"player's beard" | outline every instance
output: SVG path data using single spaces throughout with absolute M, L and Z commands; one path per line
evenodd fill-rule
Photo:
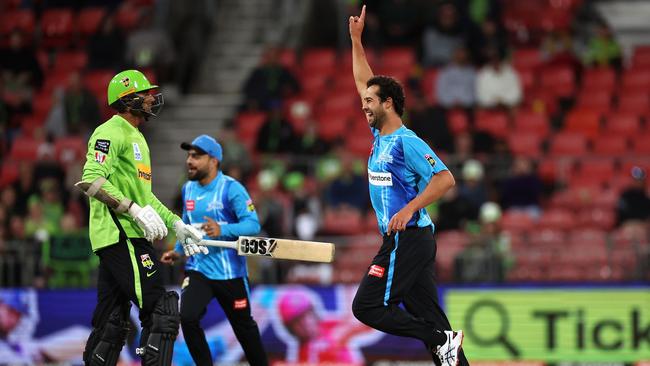
M 380 129 L 383 125 L 386 115 L 385 111 L 380 107 L 379 107 L 374 110 L 369 110 L 372 114 L 369 121 L 369 126 L 376 129 Z
M 188 179 L 191 181 L 199 181 L 206 177 L 208 174 L 208 170 L 204 169 L 195 168 L 194 174 L 188 171 Z

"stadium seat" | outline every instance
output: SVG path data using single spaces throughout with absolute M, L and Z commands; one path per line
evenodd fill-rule
M 469 131 L 469 124 L 467 114 L 464 110 L 456 109 L 450 109 L 447 113 L 448 124 L 450 130 L 453 135 L 457 135 Z
M 587 110 L 604 114 L 609 113 L 611 108 L 612 95 L 610 90 L 596 89 L 589 89 L 583 90 L 579 93 L 578 98 L 576 105 L 576 109 L 581 110 Z
M 77 19 L 77 28 L 81 36 L 85 38 L 89 37 L 98 31 L 102 21 L 107 13 L 106 8 L 102 7 L 83 7 L 79 12 Z
M 507 142 L 511 153 L 518 156 L 535 157 L 539 157 L 541 154 L 541 146 L 542 138 L 535 133 L 514 131 L 507 136 Z
M 650 67 L 650 46 L 635 46 L 634 53 L 632 59 L 632 63 L 633 67 Z
M 518 48 L 513 51 L 512 62 L 513 66 L 518 70 L 534 70 L 541 66 L 543 62 L 540 53 L 539 48 Z
M 57 53 L 54 64 L 54 68 L 55 72 L 61 72 L 65 73 L 73 71 L 77 71 L 81 72 L 87 64 L 88 60 L 88 56 L 86 51 L 62 51 Z
M 139 12 L 134 7 L 129 5 L 126 3 L 121 6 L 118 9 L 115 13 L 114 18 L 116 26 L 125 32 L 129 32 L 133 30 L 137 25 L 139 21 Z
M 552 137 L 550 148 L 550 154 L 555 157 L 566 156 L 581 156 L 586 154 L 587 150 L 587 138 L 582 134 L 571 132 L 561 132 Z
M 368 158 L 373 141 L 373 137 L 370 130 L 367 126 L 362 126 L 358 127 L 354 127 L 350 133 L 346 135 L 345 142 L 346 150 L 352 154 L 362 159 L 366 159 Z M 376 220 L 375 222 L 375 228 L 376 226 Z
M 350 115 L 355 112 L 361 115 L 360 104 L 357 92 L 353 91 L 352 92 L 342 93 L 338 93 L 327 98 L 317 105 L 318 108 L 317 115 L 322 116 L 329 116 L 330 114 L 337 115 L 345 114 L 346 115 Z
M 633 67 L 625 70 L 622 77 L 622 81 L 621 90 L 645 90 L 647 91 L 650 86 L 650 67 Z
M 321 95 L 322 93 L 326 93 L 329 79 L 329 75 L 325 73 L 308 73 L 303 75 L 300 79 L 301 84 L 303 93 L 309 95 Z
M 99 105 L 107 105 L 107 92 L 108 84 L 115 74 L 112 70 L 94 70 L 86 74 L 83 79 L 86 86 L 96 97 L 98 100 Z
M 548 121 L 548 117 L 544 114 L 535 112 L 528 110 L 521 110 L 516 113 L 514 119 L 515 131 L 522 133 L 532 133 L 537 135 L 542 138 L 546 137 L 548 135 L 550 122 Z
M 26 44 L 31 44 L 34 36 L 35 24 L 35 19 L 33 11 L 29 9 L 17 9 L 15 10 L 7 11 L 0 14 L 0 46 L 4 47 L 9 45 L 9 34 L 14 30 L 20 30 L 24 36 L 24 40 Z
M 609 135 L 604 133 L 594 140 L 593 145 L 593 153 L 604 156 L 619 156 L 627 154 L 629 152 L 627 138 L 623 136 L 617 135 Z
M 19 176 L 19 172 L 18 165 L 16 161 L 10 161 L 7 159 L 1 163 L 0 168 L 0 189 L 12 184 L 17 180 Z
M 561 230 L 567 230 L 575 226 L 576 221 L 574 216 L 571 211 L 559 209 L 552 209 L 544 211 L 537 224 L 538 227 L 542 229 Z
M 438 69 L 427 69 L 424 73 L 421 82 L 421 86 L 424 93 L 428 102 L 435 105 L 437 102 L 437 97 L 436 82 L 439 71 Z
M 18 161 L 36 161 L 38 158 L 38 151 L 43 141 L 25 137 L 17 137 L 13 142 L 9 155 L 9 158 Z
M 350 123 L 351 117 L 350 113 L 343 113 L 336 115 L 323 115 L 319 117 L 323 119 L 319 121 L 318 126 L 318 134 L 323 140 L 328 141 L 333 141 L 340 137 L 344 137 Z
M 44 121 L 50 112 L 52 105 L 52 98 L 50 93 L 46 92 L 40 92 L 33 96 L 32 103 L 32 115 L 37 119 Z
M 254 147 L 257 138 L 258 132 L 261 127 L 264 123 L 267 117 L 265 113 L 261 112 L 245 112 L 240 114 L 236 117 L 235 124 L 235 129 L 236 127 L 238 137 L 242 140 L 247 142 L 247 146 L 250 146 L 251 142 Z
M 335 50 L 332 48 L 313 48 L 305 51 L 301 61 L 301 65 L 303 72 L 316 73 L 325 72 L 329 74 L 337 68 L 337 60 Z
M 615 167 L 614 160 L 607 158 L 600 158 L 596 160 L 584 160 L 579 163 L 576 171 L 574 175 L 580 176 L 597 181 L 605 181 L 613 176 L 615 172 Z
M 591 68 L 583 71 L 582 77 L 583 75 L 582 87 L 583 91 L 590 90 L 609 91 L 609 92 L 613 91 L 616 83 L 616 75 L 615 71 L 611 68 L 607 67 L 608 68 Z
M 66 47 L 72 44 L 73 39 L 74 21 L 73 10 L 65 8 L 61 8 L 59 9 L 49 9 L 44 11 L 40 23 L 42 36 L 41 45 L 46 48 L 59 48 Z
M 357 210 L 351 209 L 326 209 L 323 218 L 323 224 L 320 231 L 325 235 L 346 235 L 363 234 L 363 222 L 361 213 Z
M 510 209 L 505 211 L 502 217 L 500 222 L 503 229 L 504 230 L 512 232 L 523 232 L 531 230 L 535 224 L 533 220 L 529 214 L 520 210 Z
M 586 208 L 582 210 L 578 214 L 578 225 L 583 228 L 587 228 L 600 229 L 608 230 L 614 227 L 615 221 L 615 213 L 611 210 L 606 210 L 599 207 L 593 208 Z
M 501 112 L 483 111 L 478 111 L 475 116 L 475 126 L 478 131 L 483 131 L 488 133 L 495 137 L 504 138 L 509 134 L 510 130 L 507 114 Z
M 401 69 L 405 70 L 410 71 L 416 63 L 416 58 L 413 49 L 409 47 L 391 47 L 393 48 L 388 48 L 382 51 L 380 61 L 381 59 L 381 67 L 389 69 Z
M 619 112 L 641 115 L 647 114 L 650 110 L 648 106 L 649 100 L 647 91 L 643 92 L 637 93 L 624 93 L 620 95 L 619 94 L 618 109 Z
M 568 242 L 574 243 L 586 243 L 595 247 L 604 249 L 606 245 L 607 235 L 607 231 L 601 229 L 595 228 L 588 228 L 586 229 L 575 229 L 569 232 Z
M 23 118 L 20 127 L 21 135 L 27 137 L 31 138 L 35 138 L 39 135 L 39 131 L 42 132 L 45 121 L 45 116 L 37 116 L 33 114 Z
M 566 234 L 563 230 L 544 227 L 539 224 L 535 226 L 535 230 L 528 233 L 528 238 L 531 249 L 536 248 L 551 252 L 556 249 L 562 247 L 566 242 Z M 559 212 L 567 212 L 563 210 Z
M 598 135 L 600 127 L 600 114 L 590 110 L 579 109 L 575 110 L 572 110 L 566 117 L 563 131 L 571 133 L 581 134 L 590 138 L 593 138 Z
M 556 66 L 554 67 L 549 67 L 541 71 L 541 87 L 559 97 L 571 97 L 575 91 L 575 75 L 569 66 Z
M 537 76 L 534 70 L 528 69 L 517 69 L 517 73 L 523 89 L 525 95 L 527 95 L 533 90 L 537 87 Z
M 646 133 L 642 135 L 638 135 L 633 138 L 633 150 L 635 154 L 638 154 L 646 157 L 650 156 L 650 133 Z
M 69 136 L 65 137 L 59 138 L 54 142 L 55 153 L 55 157 L 58 162 L 64 166 L 72 162 L 79 161 L 83 161 L 86 153 L 87 148 L 85 140 L 78 136 Z
M 612 113 L 606 117 L 603 135 L 608 136 L 618 136 L 631 137 L 637 134 L 640 129 L 639 117 L 635 114 L 625 113 Z

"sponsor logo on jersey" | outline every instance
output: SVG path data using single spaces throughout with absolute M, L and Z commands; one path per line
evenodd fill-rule
M 255 207 L 253 203 L 252 199 L 250 199 L 246 201 L 247 210 L 251 212 L 253 212 L 255 209 Z
M 109 153 L 110 145 L 110 140 L 101 139 L 97 139 L 95 143 L 94 150 L 103 152 L 103 153 L 107 154 Z
M 393 156 L 389 154 L 385 153 L 381 153 L 377 159 L 378 162 L 393 163 Z
M 154 265 L 154 263 L 150 257 L 149 254 L 142 254 L 144 255 L 140 255 L 142 266 L 150 270 Z
M 133 144 L 134 160 L 139 161 L 143 160 L 142 159 L 142 155 L 138 144 L 134 142 Z
M 233 308 L 236 310 L 245 309 L 247 306 L 247 299 L 245 298 L 241 299 L 238 299 L 234 300 Z
M 224 207 L 223 203 L 220 201 L 211 201 L 207 206 L 207 211 L 220 210 L 222 210 Z
M 187 211 L 193 211 L 195 208 L 195 201 L 193 200 L 186 200 L 185 203 L 185 207 Z
M 107 155 L 101 152 L 97 151 L 95 151 L 94 158 L 95 156 L 95 161 L 99 163 L 100 164 L 104 164 L 106 160 Z
M 138 174 L 138 178 L 142 180 L 149 181 L 151 181 L 152 177 L 151 171 L 151 167 L 143 164 L 138 164 L 137 166 Z
M 369 183 L 376 186 L 392 186 L 392 177 L 391 173 L 385 172 L 373 172 L 369 170 L 368 171 L 368 175 Z
M 380 278 L 382 278 L 384 274 L 385 270 L 384 267 L 382 267 L 378 265 L 372 265 L 369 270 L 368 275 L 370 276 L 374 276 Z
M 429 154 L 425 154 L 424 156 L 425 158 L 429 163 L 432 167 L 434 166 L 436 162 L 434 158 Z

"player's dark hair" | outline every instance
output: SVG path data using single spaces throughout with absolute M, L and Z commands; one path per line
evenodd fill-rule
M 379 87 L 378 95 L 382 103 L 390 97 L 392 99 L 395 112 L 401 117 L 403 113 L 405 101 L 405 94 L 402 85 L 395 79 L 389 76 L 375 75 L 367 81 L 367 88 L 376 85 Z

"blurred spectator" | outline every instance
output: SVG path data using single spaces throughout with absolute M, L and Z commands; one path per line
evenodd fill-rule
M 290 71 L 281 64 L 279 59 L 280 53 L 280 49 L 273 47 L 269 47 L 265 52 L 261 65 L 254 69 L 244 85 L 245 100 L 245 104 L 244 108 L 248 110 L 268 110 L 276 106 L 281 103 L 282 99 L 300 92 L 300 84 Z
M 487 55 L 489 62 L 477 73 L 476 94 L 479 106 L 485 108 L 505 107 L 511 108 L 519 104 L 522 98 L 522 90 L 520 81 L 516 72 L 509 63 L 505 61 L 500 57 L 496 48 L 488 48 Z
M 422 43 L 422 64 L 426 67 L 433 67 L 447 64 L 451 59 L 454 50 L 463 44 L 464 40 L 464 32 L 456 6 L 451 2 L 444 2 L 438 6 L 434 19 L 426 28 L 423 34 Z
M 279 198 L 277 187 L 279 182 L 277 175 L 272 170 L 266 169 L 259 172 L 257 176 L 257 183 L 259 187 L 259 191 L 255 195 L 254 200 L 260 223 L 262 227 L 262 233 L 259 235 L 264 235 L 270 237 L 283 237 L 286 233 L 284 227 L 285 208 Z
M 109 13 L 103 18 L 99 27 L 98 32 L 94 33 L 89 39 L 86 48 L 88 55 L 88 69 L 109 69 L 114 71 L 121 70 L 124 65 L 124 60 L 126 40 L 120 29 L 115 26 L 113 15 Z
M 463 181 L 459 188 L 459 195 L 467 200 L 474 208 L 476 210 L 484 204 L 487 201 L 488 197 L 486 186 L 483 180 L 484 176 L 484 169 L 482 164 L 479 160 L 470 159 L 465 162 L 462 169 L 462 175 Z
M 0 225 L 8 224 L 8 217 L 19 216 L 24 216 L 25 212 L 20 212 L 17 206 L 17 198 L 15 188 L 10 185 L 4 188 L 0 193 L 0 206 L 6 211 L 4 211 L 7 216 L 5 217 L 5 221 L 0 222 Z
M 265 153 L 285 153 L 291 151 L 295 143 L 296 139 L 292 126 L 285 118 L 280 107 L 275 105 L 267 114 L 267 119 L 258 131 L 256 147 L 257 151 Z
M 321 138 L 318 132 L 318 123 L 312 118 L 305 119 L 304 127 L 304 131 L 296 137 L 296 142 L 294 145 L 294 154 L 304 155 L 321 156 L 331 150 L 331 144 Z
M 476 65 L 484 65 L 488 60 L 487 50 L 491 48 L 496 49 L 501 57 L 505 57 L 507 50 L 507 43 L 505 31 L 503 29 L 497 22 L 492 19 L 487 19 L 479 23 L 480 25 L 476 31 L 472 32 L 472 36 L 468 39 L 468 48 L 471 54 L 471 58 Z
M 20 216 L 25 216 L 27 213 L 27 200 L 32 194 L 36 193 L 36 186 L 34 178 L 34 173 L 33 166 L 27 162 L 20 162 L 18 170 L 19 171 L 18 180 L 13 185 L 16 197 L 16 202 L 14 208 L 14 213 Z
M 617 208 L 617 222 L 619 225 L 632 221 L 647 221 L 650 217 L 650 198 L 646 191 L 646 181 L 647 177 L 646 172 L 642 167 L 634 167 L 631 171 L 631 177 L 632 181 L 629 187 L 622 192 L 619 198 Z
M 513 162 L 511 175 L 504 181 L 501 193 L 501 202 L 504 209 L 508 209 L 513 208 L 526 210 L 534 216 L 538 216 L 540 212 L 540 202 L 543 186 L 541 180 L 533 169 L 532 162 L 528 159 L 523 157 L 519 157 Z
M 228 175 L 240 181 L 245 181 L 248 176 L 251 172 L 253 168 L 253 163 L 250 155 L 246 147 L 237 139 L 235 131 L 231 128 L 223 128 L 219 134 L 219 140 L 222 141 L 223 149 L 223 160 L 221 164 L 221 169 Z
M 436 231 L 455 230 L 464 228 L 467 222 L 476 219 L 478 214 L 478 211 L 472 203 L 465 197 L 459 195 L 457 186 L 452 186 L 445 194 L 440 201 L 438 211 L 438 218 L 435 223 Z
M 329 207 L 338 208 L 352 207 L 364 213 L 368 207 L 369 199 L 367 178 L 354 170 L 354 159 L 350 154 L 343 150 L 339 150 L 340 172 L 336 178 L 332 181 L 326 189 L 326 203 Z
M 560 66 L 568 66 L 575 70 L 579 67 L 579 61 L 575 54 L 573 39 L 571 33 L 567 30 L 555 30 L 546 34 L 542 43 L 541 50 L 541 58 L 545 61 L 545 65 Z
M 385 0 L 380 3 L 378 12 L 379 22 L 382 26 L 381 28 L 383 32 L 382 37 L 386 46 L 397 45 L 402 46 L 411 44 L 418 31 L 417 27 L 418 11 L 417 7 L 410 1 L 406 0 Z
M 610 28 L 606 23 L 602 22 L 597 26 L 595 35 L 589 40 L 586 53 L 584 57 L 584 63 L 589 66 L 606 66 L 611 65 L 620 68 L 622 55 L 620 46 L 613 36 Z
M 31 101 L 33 93 L 42 86 L 43 78 L 43 74 L 39 64 L 34 50 L 30 47 L 24 44 L 24 37 L 21 31 L 15 30 L 10 33 L 10 39 L 9 48 L 0 50 L 0 67 L 5 100 L 16 112 L 27 112 L 31 110 Z
M 126 62 L 131 66 L 140 69 L 145 69 L 150 68 L 154 70 L 157 80 L 161 83 L 171 80 L 176 54 L 171 39 L 164 29 L 154 24 L 153 15 L 148 12 L 142 12 L 140 18 L 139 27 L 128 35 L 126 53 Z
M 440 105 L 446 108 L 460 107 L 465 108 L 472 107 L 475 102 L 475 85 L 476 73 L 473 66 L 469 62 L 466 48 L 460 47 L 454 50 L 452 62 L 443 68 L 436 79 L 436 83 L 437 99 Z
M 99 107 L 96 99 L 92 92 L 86 88 L 82 82 L 79 72 L 74 72 L 69 75 L 68 85 L 63 98 L 63 103 L 65 114 L 66 129 L 68 134 L 75 135 L 84 135 L 90 130 L 100 123 L 100 116 Z
M 49 237 L 59 234 L 61 230 L 60 223 L 64 213 L 64 207 L 60 195 L 60 188 L 55 180 L 50 178 L 40 182 L 40 193 L 31 196 L 28 200 L 28 214 L 25 226 L 26 235 L 36 239 L 41 242 L 46 241 Z
M 314 185 L 310 180 L 306 180 L 303 174 L 297 171 L 293 171 L 285 175 L 283 181 L 284 188 L 291 196 L 291 200 L 293 203 L 293 234 L 302 240 L 313 240 L 319 226 L 321 209 L 321 204 Z
M 462 283 L 499 283 L 504 281 L 506 272 L 512 266 L 512 261 L 510 251 L 510 241 L 508 237 L 502 233 L 500 226 L 501 210 L 497 203 L 491 202 L 485 202 L 480 209 L 480 231 L 467 247 L 458 254 L 455 260 L 455 280 Z
M 409 104 L 408 114 L 409 128 L 413 131 L 437 151 L 443 151 L 448 153 L 453 152 L 453 139 L 448 127 L 445 113 L 439 108 L 434 107 L 428 104 L 425 96 L 419 92 L 415 92 L 412 96 L 412 100 Z

